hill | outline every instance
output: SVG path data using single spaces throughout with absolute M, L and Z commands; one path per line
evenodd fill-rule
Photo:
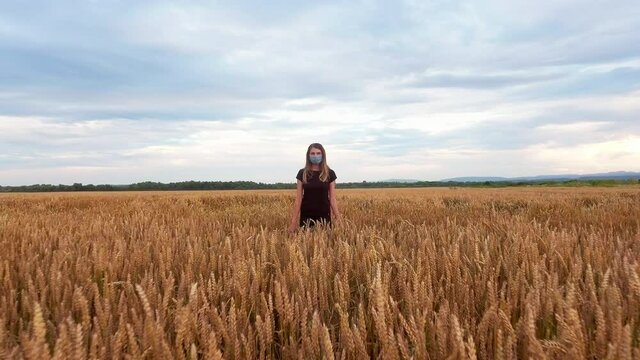
M 588 174 L 566 174 L 546 175 L 515 177 L 481 177 L 483 176 L 459 177 L 451 178 L 440 180 L 446 182 L 450 181 L 455 182 L 465 182 L 508 181 L 518 182 L 527 181 L 556 181 L 579 180 L 636 180 L 640 179 L 640 172 L 617 171 L 615 172 L 598 173 Z

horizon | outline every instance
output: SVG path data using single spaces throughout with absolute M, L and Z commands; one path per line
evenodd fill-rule
M 620 171 L 614 171 L 602 173 L 578 174 L 541 174 L 529 176 L 519 176 L 509 177 L 486 175 L 488 176 L 473 176 L 475 175 L 452 177 L 454 178 L 430 179 L 396 178 L 376 179 L 365 179 L 357 181 L 349 181 L 345 183 L 374 183 L 379 182 L 383 183 L 398 182 L 467 182 L 471 180 L 457 180 L 460 179 L 479 179 L 478 182 L 483 182 L 485 178 L 492 178 L 501 179 L 493 181 L 508 181 L 514 179 L 523 179 L 523 181 L 530 181 L 526 178 L 545 177 L 550 177 L 545 180 L 556 180 L 568 176 L 586 177 L 593 176 L 603 176 L 609 174 L 627 174 L 640 175 L 640 171 L 618 170 Z M 160 183 L 164 184 L 173 183 L 200 182 L 253 182 L 259 184 L 273 185 L 278 184 L 295 184 L 295 181 L 273 182 L 258 181 L 237 179 L 233 180 L 219 180 L 211 179 L 205 180 L 189 179 L 187 180 L 171 181 L 165 182 L 150 180 L 144 180 L 132 183 L 84 183 L 80 182 L 66 183 L 43 183 L 21 184 L 14 184 L 10 185 L 0 184 L 0 187 L 17 187 L 43 185 L 59 186 L 57 185 L 70 186 L 76 184 L 80 184 L 84 186 L 91 185 L 125 186 L 142 183 Z
M 8 0 L 0 6 L 0 184 L 130 184 L 147 181 L 168 183 L 201 179 L 216 181 L 294 182 L 309 143 L 321 142 L 340 182 L 359 182 L 368 179 L 408 178 L 429 181 L 460 177 L 517 177 L 601 173 L 637 168 L 640 158 L 640 48 L 628 45 L 640 42 L 640 2 L 624 0 L 615 4 L 574 1 L 463 1 L 436 3 L 376 1 L 307 3 L 279 0 L 267 4 L 249 0 L 228 4 L 152 2 L 30 2 Z

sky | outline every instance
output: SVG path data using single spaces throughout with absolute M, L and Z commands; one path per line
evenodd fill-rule
M 461 1 L 129 1 L 29 1 L 3 0 L 0 4 L 0 185 L 57 184 L 125 184 L 143 181 L 222 181 L 295 182 L 295 173 L 304 166 L 306 147 L 315 141 L 324 144 L 328 163 L 341 182 L 398 179 L 436 180 L 459 176 L 510 176 L 640 170 L 640 2 L 636 0 L 599 1 L 579 0 L 544 1 L 514 0 Z

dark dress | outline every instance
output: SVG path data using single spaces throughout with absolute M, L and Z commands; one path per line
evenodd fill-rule
M 307 184 L 303 183 L 303 194 L 300 212 L 300 226 L 307 225 L 312 225 L 316 222 L 323 221 L 329 224 L 331 223 L 331 210 L 329 196 L 329 189 L 330 183 L 336 180 L 337 176 L 333 170 L 329 170 L 329 177 L 326 182 L 319 181 L 320 171 L 312 171 L 310 176 L 307 180 Z M 298 180 L 302 181 L 304 169 L 300 169 L 296 177 Z

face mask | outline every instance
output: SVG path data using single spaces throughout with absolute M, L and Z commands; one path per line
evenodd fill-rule
M 311 163 L 316 164 L 320 164 L 322 160 L 322 155 L 310 155 L 309 158 Z

